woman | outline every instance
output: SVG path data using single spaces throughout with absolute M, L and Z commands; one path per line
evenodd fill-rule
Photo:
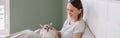
M 83 20 L 83 9 L 82 4 L 80 0 L 69 0 L 67 4 L 67 7 L 68 17 L 63 26 L 61 31 L 59 32 L 60 31 L 55 31 L 57 32 L 60 37 L 61 35 L 61 38 L 82 38 L 83 32 L 84 34 L 85 24 Z

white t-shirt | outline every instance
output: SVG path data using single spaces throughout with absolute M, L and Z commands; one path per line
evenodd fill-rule
M 85 24 L 83 19 L 79 21 L 73 22 L 69 19 L 67 19 L 64 24 L 61 31 L 60 30 L 61 34 L 61 38 L 73 38 L 73 36 L 79 34 L 83 34 L 85 29 Z

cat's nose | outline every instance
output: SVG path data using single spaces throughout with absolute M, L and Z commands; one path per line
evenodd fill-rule
M 49 29 L 49 27 L 47 30 L 48 33 Z

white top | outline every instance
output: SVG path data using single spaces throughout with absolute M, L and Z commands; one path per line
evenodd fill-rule
M 69 19 L 67 19 L 64 24 L 61 31 L 61 38 L 73 38 L 73 36 L 79 34 L 83 34 L 85 29 L 85 24 L 83 19 L 79 21 L 74 22 Z

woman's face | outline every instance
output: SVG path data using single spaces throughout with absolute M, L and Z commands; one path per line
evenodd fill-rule
M 78 15 L 81 13 L 81 9 L 78 9 L 75 7 L 70 3 L 68 3 L 67 6 L 67 11 L 70 17 L 75 20 L 76 19 L 78 19 Z

